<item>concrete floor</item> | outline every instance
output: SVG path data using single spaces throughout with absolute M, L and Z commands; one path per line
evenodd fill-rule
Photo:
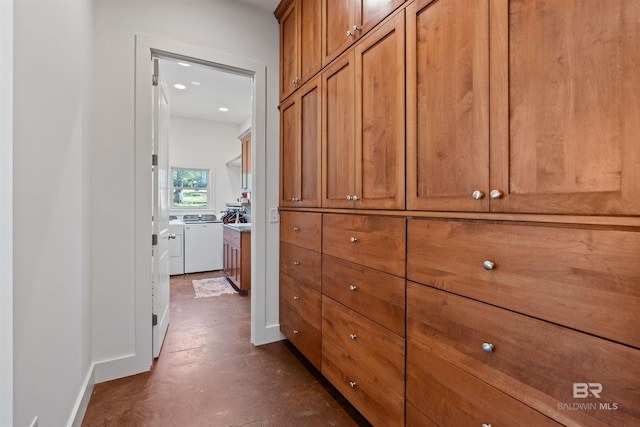
M 369 426 L 366 420 L 286 341 L 255 347 L 250 344 L 250 298 L 235 294 L 195 299 L 191 280 L 220 276 L 219 272 L 175 276 L 171 277 L 171 321 L 161 354 L 149 372 L 96 385 L 82 424 L 83 427 L 106 426 L 128 427 L 149 426 L 157 427 L 170 426 Z

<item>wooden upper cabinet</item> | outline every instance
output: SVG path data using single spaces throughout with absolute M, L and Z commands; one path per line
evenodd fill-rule
M 491 211 L 600 215 L 640 215 L 640 85 L 640 9 L 636 0 L 535 1 L 500 0 L 491 2 L 491 188 L 502 192 L 502 197 L 491 201 Z
M 281 2 L 274 13 L 280 24 L 280 99 L 283 100 L 300 87 L 318 72 L 322 67 L 321 54 L 321 0 L 293 0 Z
M 323 19 L 322 30 L 322 65 L 325 66 L 339 55 L 348 47 L 370 30 L 398 7 L 403 4 L 405 0 L 322 0 L 322 15 Z
M 281 112 L 280 195 L 280 206 L 301 207 L 320 207 L 321 175 L 321 81 L 319 76 L 306 84 L 293 96 L 287 99 L 280 107 Z
M 323 73 L 323 130 L 322 207 L 342 208 L 404 209 L 404 50 L 404 15 L 400 12 L 367 36 L 356 47 L 334 61 Z
M 407 171 L 407 210 L 487 211 L 489 207 L 488 195 L 489 179 L 489 85 L 489 13 L 487 0 L 418 0 L 407 6 Z
M 251 190 L 251 135 L 250 130 L 240 135 L 241 145 L 241 167 L 242 189 L 245 190 Z

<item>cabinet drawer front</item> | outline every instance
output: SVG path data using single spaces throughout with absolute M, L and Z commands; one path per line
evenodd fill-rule
M 376 378 L 392 390 L 400 395 L 404 395 L 404 339 L 357 313 L 323 295 L 322 300 L 322 319 L 323 344 L 338 347 L 340 356 L 334 363 L 339 365 L 348 359 L 356 363 L 356 370 Z
M 448 363 L 421 346 L 407 342 L 407 399 L 424 412 L 428 419 L 435 421 L 434 425 L 455 427 L 465 425 L 495 425 L 514 426 L 518 425 L 539 426 L 560 426 L 556 422 L 509 396 Z M 409 404 L 407 404 L 407 420 L 409 420 Z
M 317 291 L 312 289 L 284 273 L 280 273 L 280 307 L 292 310 L 302 317 L 311 325 L 319 330 L 321 327 L 321 320 L 322 316 L 321 309 L 321 294 Z
M 281 243 L 280 248 L 280 271 L 287 274 L 309 286 L 319 291 L 321 290 L 321 255 L 322 254 L 285 243 Z
M 241 239 L 240 232 L 235 230 L 230 229 L 226 227 L 223 227 L 223 240 L 227 241 L 233 245 L 239 248 L 241 244 Z
M 288 306 L 281 306 L 280 317 L 280 330 L 289 340 L 317 369 L 321 369 L 321 334 L 320 330 L 316 328 L 295 312 L 286 308 Z
M 466 298 L 408 281 L 407 290 L 407 341 L 420 345 L 464 371 L 522 401 L 527 405 L 565 424 L 596 425 L 633 425 L 640 419 L 640 408 L 637 404 L 640 399 L 640 351 L 632 348 Z M 574 384 L 578 382 L 602 384 L 601 398 L 574 398 Z M 618 410 L 562 410 L 575 404 L 594 404 L 596 408 L 607 405 Z
M 640 232 L 564 227 L 501 224 L 484 222 L 439 221 L 411 219 L 408 225 L 408 250 L 407 273 L 409 279 L 546 320 L 640 348 L 640 263 Z M 494 270 L 487 270 L 482 266 L 486 260 L 494 263 Z
M 401 277 L 405 277 L 406 243 L 406 222 L 405 218 L 357 215 L 325 214 L 323 218 L 323 252 L 330 255 L 390 273 Z
M 408 400 L 406 403 L 406 427 L 441 427 L 434 422 L 419 410 L 411 403 Z
M 359 313 L 389 329 L 400 336 L 405 336 L 405 279 L 375 270 L 363 266 L 323 254 L 322 264 L 322 292 L 328 296 Z
M 280 215 L 280 236 L 282 241 L 318 252 L 321 251 L 322 214 L 318 213 L 295 212 L 283 211 Z

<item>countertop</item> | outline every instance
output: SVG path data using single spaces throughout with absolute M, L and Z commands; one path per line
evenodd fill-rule
M 251 223 L 227 223 L 229 224 L 224 224 L 225 227 L 232 229 L 239 232 L 251 232 Z

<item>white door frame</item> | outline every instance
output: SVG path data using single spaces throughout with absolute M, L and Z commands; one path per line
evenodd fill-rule
M 145 34 L 137 34 L 136 39 L 135 68 L 135 233 L 135 354 L 121 362 L 138 372 L 149 370 L 152 361 L 151 292 L 151 178 L 150 170 L 151 152 L 152 89 L 151 80 L 153 69 L 151 58 L 152 53 L 163 56 L 186 57 L 191 61 L 239 71 L 253 78 L 252 145 L 252 158 L 259 160 L 252 162 L 252 240 L 251 340 L 252 344 L 261 344 L 268 341 L 268 329 L 266 319 L 266 231 L 267 227 L 266 190 L 266 64 L 206 48 L 194 46 Z

